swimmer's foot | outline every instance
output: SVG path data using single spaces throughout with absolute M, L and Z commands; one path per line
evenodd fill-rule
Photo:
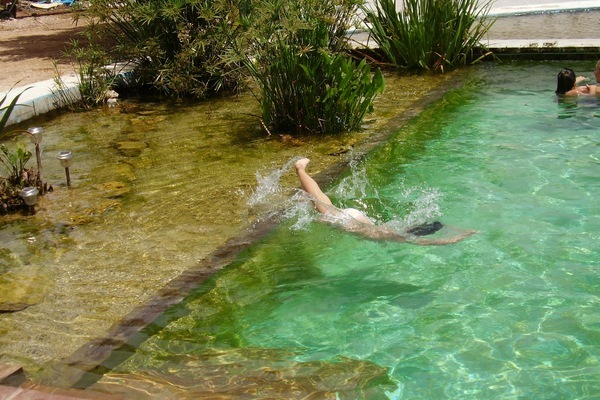
M 308 158 L 303 158 L 295 162 L 295 167 L 297 171 L 302 170 L 304 170 L 310 161 Z

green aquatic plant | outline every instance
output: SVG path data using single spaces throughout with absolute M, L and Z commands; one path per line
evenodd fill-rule
M 376 0 L 374 9 L 370 6 L 363 6 L 370 35 L 375 41 L 385 59 L 396 67 L 414 69 L 425 69 L 443 72 L 446 68 L 454 68 L 483 58 L 476 51 L 483 50 L 484 55 L 490 54 L 480 42 L 496 20 L 488 18 L 492 0 L 484 0 L 483 4 L 476 0 L 402 0 L 401 11 L 397 10 L 396 0 Z
M 371 109 L 374 97 L 383 90 L 384 80 L 380 71 L 372 72 L 370 66 L 364 61 L 359 62 L 349 57 L 346 31 L 356 20 L 356 12 L 360 3 L 356 0 L 300 0 L 293 2 L 278 0 L 265 0 L 254 4 L 254 17 L 248 29 L 246 38 L 251 38 L 239 48 L 253 50 L 240 52 L 244 58 L 244 63 L 259 88 L 257 95 L 261 106 L 262 120 L 267 129 L 299 133 L 317 133 L 350 131 L 359 128 L 365 113 Z
M 19 146 L 14 150 L 10 150 L 5 144 L 0 144 L 0 162 L 6 169 L 8 173 L 8 178 L 0 177 L 0 212 L 6 212 L 21 208 L 24 204 L 19 194 L 20 189 L 27 185 L 35 184 L 35 175 L 32 170 L 26 170 L 25 166 L 33 154 L 24 148 Z M 28 88 L 26 88 L 15 96 L 6 106 L 8 92 L 0 99 L 0 139 L 4 139 L 6 135 L 5 129 L 11 114 L 17 105 L 20 97 Z
M 25 166 L 32 156 L 32 153 L 21 146 L 17 146 L 14 150 L 9 150 L 5 144 L 1 144 L 0 147 L 0 163 L 2 163 L 8 172 L 8 181 L 13 185 L 18 186 L 22 185 Z

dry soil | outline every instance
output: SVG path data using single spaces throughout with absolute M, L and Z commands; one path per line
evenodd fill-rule
M 6 92 L 14 86 L 18 87 L 53 78 L 57 75 L 55 62 L 61 74 L 67 74 L 75 71 L 70 58 L 63 54 L 72 39 L 79 39 L 84 28 L 84 23 L 81 19 L 76 25 L 73 21 L 73 13 L 69 12 L 66 6 L 59 6 L 63 8 L 50 11 L 23 8 L 18 11 L 16 19 L 0 20 L 0 92 Z

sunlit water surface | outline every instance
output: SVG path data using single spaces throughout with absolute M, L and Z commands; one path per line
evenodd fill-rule
M 382 222 L 426 218 L 428 212 L 448 226 L 479 229 L 479 234 L 454 245 L 436 247 L 369 241 L 313 220 L 301 210 L 272 234 L 248 250 L 138 337 L 139 349 L 91 389 L 125 393 L 132 398 L 200 398 L 222 394 L 219 398 L 518 399 L 592 399 L 600 394 L 600 249 L 600 179 L 600 106 L 597 99 L 575 99 L 559 103 L 553 94 L 555 74 L 561 65 L 545 64 L 488 66 L 476 70 L 466 89 L 452 92 L 366 158 L 327 191 L 337 203 L 362 209 Z M 577 70 L 590 72 L 594 64 L 574 64 Z M 263 188 L 283 185 L 276 178 Z

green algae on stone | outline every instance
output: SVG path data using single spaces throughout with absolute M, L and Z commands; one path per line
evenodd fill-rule
M 121 197 L 129 193 L 132 189 L 126 183 L 118 181 L 110 181 L 95 186 L 101 192 L 100 196 L 107 198 L 116 198 Z
M 14 312 L 19 311 L 36 304 L 43 300 L 48 290 L 48 276 L 43 271 L 41 267 L 32 265 L 22 265 L 11 269 L 0 276 L 0 312 Z
M 114 141 L 113 145 L 119 152 L 122 155 L 126 157 L 136 157 L 140 155 L 144 149 L 145 149 L 149 146 L 146 142 L 133 140 L 125 140 L 123 141 Z

